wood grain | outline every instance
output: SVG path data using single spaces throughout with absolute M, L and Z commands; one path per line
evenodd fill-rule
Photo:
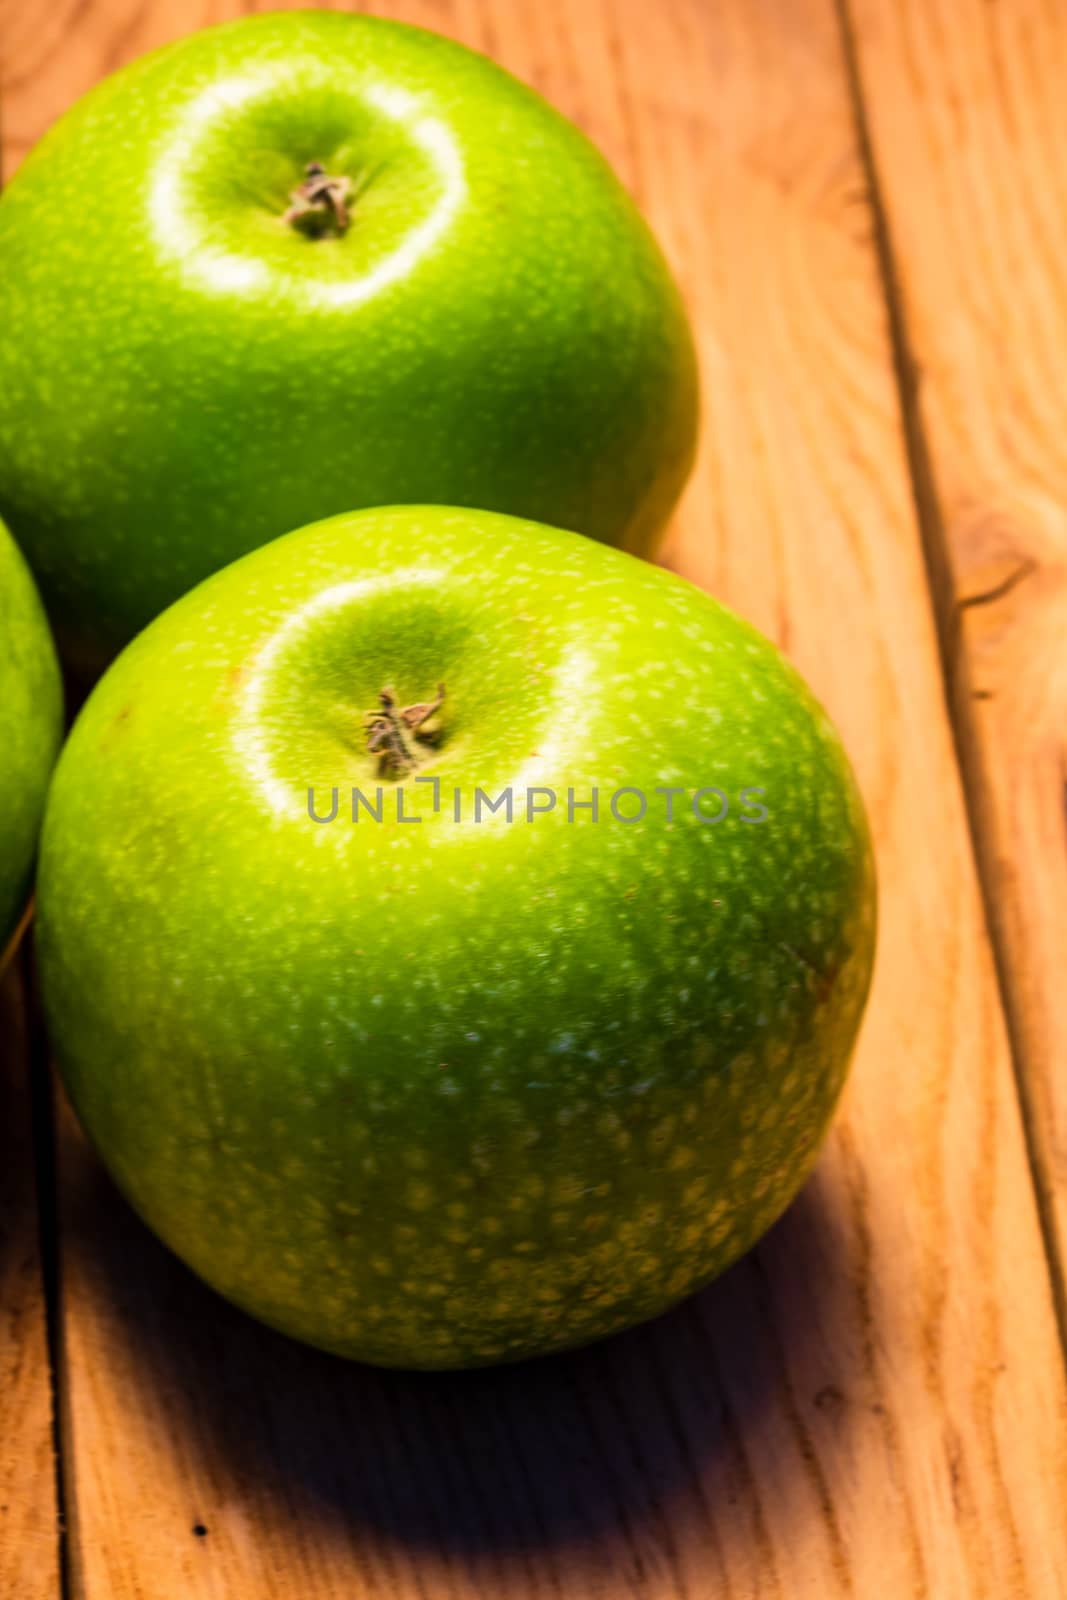
M 851 0 L 869 123 L 899 267 L 907 331 L 921 376 L 916 404 L 929 446 L 933 496 L 927 506 L 929 534 L 944 554 L 956 712 L 974 786 L 983 860 L 1036 1158 L 1062 1270 L 1067 1253 L 1067 530 L 1067 444 L 1062 415 L 1060 365 L 1067 346 L 1067 282 L 1063 262 L 1067 183 L 1067 12 L 1039 0 L 990 5 L 980 0 Z
M 51 1394 L 34 1175 L 29 1086 L 29 1054 L 24 1001 L 16 957 L 0 975 L 0 1600 L 55 1600 L 59 1592 L 57 1508 Z
M 492 0 L 416 0 L 378 7 L 485 47 L 588 128 L 641 198 L 681 275 L 696 320 L 707 395 L 703 453 L 670 548 L 670 562 L 722 595 L 780 640 L 823 695 L 852 749 L 874 821 L 883 887 L 882 935 L 875 991 L 846 1104 L 812 1185 L 762 1246 L 718 1284 L 660 1322 L 576 1355 L 487 1374 L 411 1377 L 346 1366 L 273 1337 L 219 1303 L 156 1245 L 116 1199 L 68 1118 L 62 1137 L 66 1465 L 76 1595 L 177 1600 L 461 1597 L 638 1596 L 643 1600 L 1052 1600 L 1067 1593 L 1062 1487 L 1067 1460 L 1067 1401 L 1047 1270 L 949 724 L 921 544 L 915 522 L 869 207 L 838 28 L 830 0 L 545 0 L 533 7 Z M 70 0 L 36 26 L 9 11 L 5 60 L 8 146 L 14 159 L 99 72 L 228 8 Z

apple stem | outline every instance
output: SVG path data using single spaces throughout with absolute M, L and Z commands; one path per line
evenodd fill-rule
M 282 217 L 282 221 L 320 237 L 331 222 L 338 233 L 346 232 L 350 222 L 348 203 L 352 185 L 348 176 L 330 176 L 320 162 L 309 162 L 305 169 L 305 179 L 290 195 L 291 204 Z
M 431 745 L 439 741 L 441 729 L 427 729 L 426 725 L 440 710 L 445 698 L 445 684 L 438 684 L 436 696 L 432 702 L 416 703 L 398 710 L 394 691 L 387 686 L 379 692 L 379 707 L 366 713 L 364 718 L 368 752 L 379 754 L 379 776 L 404 777 L 419 764 L 418 756 L 413 746 L 414 742 Z

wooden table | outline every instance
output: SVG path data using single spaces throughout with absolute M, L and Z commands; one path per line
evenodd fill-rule
M 116 1199 L 65 1112 L 50 1101 L 42 1046 L 26 1039 L 24 1000 L 9 975 L 0 1138 L 0 1600 L 460 1599 L 1047 1600 L 1067 1594 L 1067 1410 L 1062 1347 L 1067 1206 L 1067 400 L 1067 7 L 1050 0 L 760 0 L 400 0 L 374 6 L 482 47 L 543 91 L 598 141 L 645 206 L 683 281 L 699 333 L 706 401 L 702 456 L 667 553 L 671 564 L 725 598 L 782 643 L 831 707 L 855 758 L 877 832 L 884 906 L 876 984 L 849 1093 L 813 1183 L 761 1247 L 717 1284 L 659 1323 L 570 1357 L 490 1373 L 412 1377 L 351 1367 L 287 1343 L 223 1306 L 162 1251 Z M 0 0 L 6 171 L 91 81 L 152 45 L 243 8 L 226 0 Z

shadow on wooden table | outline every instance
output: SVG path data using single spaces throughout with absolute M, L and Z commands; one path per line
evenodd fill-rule
M 151 1482 L 131 1485 L 131 1514 L 168 1519 L 176 1535 L 223 1533 L 229 1506 L 281 1537 L 340 1539 L 363 1550 L 384 1541 L 445 1559 L 513 1556 L 554 1545 L 662 1542 L 681 1521 L 707 1526 L 711 1501 L 737 1520 L 760 1514 L 752 1475 L 787 1473 L 812 1426 L 844 1444 L 848 1410 L 839 1384 L 849 1319 L 836 1230 L 842 1224 L 818 1175 L 757 1251 L 710 1287 L 655 1322 L 580 1351 L 508 1367 L 453 1374 L 409 1374 L 362 1367 L 304 1348 L 256 1324 L 220 1300 L 154 1240 L 119 1198 L 65 1110 L 61 1116 L 67 1338 L 76 1433 L 110 1446 L 93 1407 L 138 1420 L 109 1440 L 114 1451 L 129 1452 L 131 1429 L 141 1429 L 146 1463 L 167 1451 L 171 1486 L 158 1492 Z

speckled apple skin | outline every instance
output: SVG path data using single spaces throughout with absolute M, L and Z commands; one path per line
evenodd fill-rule
M 113 665 L 80 715 L 57 770 L 43 835 L 38 937 L 47 1016 L 63 1075 L 81 1119 L 125 1193 L 164 1240 L 212 1285 L 260 1318 L 302 1339 L 369 1362 L 427 1367 L 489 1363 L 586 1341 L 656 1313 L 724 1269 L 770 1225 L 807 1174 L 842 1084 L 868 985 L 874 935 L 873 868 L 862 806 L 837 734 L 797 674 L 761 635 L 683 580 L 581 537 L 486 513 L 412 507 L 345 516 L 285 537 L 212 578 L 156 621 Z M 426 752 L 419 776 L 441 779 L 443 810 L 434 815 L 432 786 L 404 780 L 404 824 L 387 778 L 382 823 L 349 820 L 352 785 L 374 800 L 377 760 L 366 753 L 362 715 L 391 684 L 401 705 L 429 699 L 445 682 L 445 741 Z M 762 787 L 766 821 L 703 823 L 679 800 L 670 826 L 654 790 Z M 450 795 L 515 789 L 516 820 L 453 821 Z M 644 822 L 614 821 L 607 799 L 625 785 L 650 797 Z M 520 822 L 531 785 L 559 791 L 556 811 Z M 566 817 L 566 788 L 585 800 L 599 787 L 602 815 Z M 326 816 L 333 785 L 342 791 L 334 823 L 308 818 L 307 787 Z
M 61 741 L 63 719 L 62 688 L 53 642 L 44 611 L 28 568 L 6 528 L 0 522 L 0 966 L 29 895 L 32 868 L 48 782 Z
M 92 91 L 41 141 L 0 201 L 0 506 L 35 568 L 67 653 L 91 665 L 196 582 L 253 547 L 312 520 L 366 505 L 424 502 L 478 506 L 533 517 L 647 554 L 688 473 L 694 447 L 698 391 L 686 314 L 661 254 L 629 197 L 592 144 L 541 99 L 484 58 L 426 31 L 364 16 L 306 12 L 259 16 L 208 30 L 140 60 Z M 353 181 L 352 224 L 345 235 L 311 239 L 282 219 L 309 160 Z

